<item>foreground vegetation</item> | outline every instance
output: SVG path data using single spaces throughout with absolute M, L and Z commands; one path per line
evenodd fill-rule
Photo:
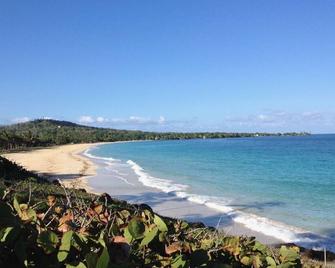
M 220 132 L 210 133 L 206 132 L 188 133 L 184 133 L 166 132 L 162 133 L 137 131 L 119 130 L 114 129 L 90 127 L 64 121 L 50 120 L 41 119 L 14 125 L 0 127 L 0 150 L 6 150 L 23 149 L 32 147 L 47 146 L 74 143 L 81 143 L 104 142 L 135 140 L 158 140 L 177 139 L 214 138 L 252 137 L 257 136 L 292 135 L 307 135 L 307 133 L 278 133 L 274 134 L 266 133 L 228 133 Z
M 213 228 L 209 228 L 200 223 L 188 223 L 184 221 L 162 217 L 153 212 L 147 205 L 133 205 L 112 198 L 106 194 L 99 196 L 87 193 L 82 190 L 64 188 L 60 183 L 49 183 L 35 174 L 31 179 L 13 179 L 2 174 L 7 174 L 6 169 L 11 170 L 12 174 L 17 171 L 16 177 L 27 175 L 27 171 L 0 157 L 0 267 L 100 267 L 219 267 L 301 267 L 299 248 L 283 246 L 279 249 L 271 249 L 260 243 L 251 237 L 227 236 L 223 233 Z

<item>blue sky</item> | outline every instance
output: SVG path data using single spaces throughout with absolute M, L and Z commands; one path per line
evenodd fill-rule
M 290 131 L 335 132 L 335 1 L 323 1 L 246 1 L 146 1 L 0 1 L 0 123 L 4 124 L 45 117 L 73 121 L 91 125 L 121 128 L 168 131 Z

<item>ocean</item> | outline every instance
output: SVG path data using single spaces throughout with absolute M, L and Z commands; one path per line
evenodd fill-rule
M 231 216 L 235 221 L 244 225 L 249 229 L 275 237 L 285 242 L 294 242 L 313 247 L 326 247 L 335 251 L 335 135 L 312 135 L 310 136 L 296 136 L 213 139 L 158 141 L 148 141 L 104 144 L 93 148 L 86 152 L 87 156 L 98 158 L 113 162 L 117 161 L 128 167 L 130 172 L 135 173 L 141 183 L 146 186 L 155 188 L 167 193 L 171 193 L 179 197 L 205 206 Z M 123 181 L 128 182 L 126 176 Z

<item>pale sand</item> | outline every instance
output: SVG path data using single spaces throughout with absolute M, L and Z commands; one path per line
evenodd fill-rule
M 95 145 L 91 143 L 92 144 L 74 144 L 50 147 L 49 148 L 33 150 L 32 151 L 22 152 L 3 154 L 4 157 L 22 166 L 28 170 L 33 171 L 51 180 L 60 179 L 66 187 L 84 188 L 87 191 L 93 193 L 93 189 L 88 185 L 87 180 L 88 177 L 96 175 L 96 166 L 87 158 L 79 154 L 87 149 Z

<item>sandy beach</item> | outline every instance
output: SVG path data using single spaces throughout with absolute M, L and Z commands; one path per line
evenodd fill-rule
M 83 155 L 83 151 L 98 144 L 71 144 L 24 152 L 4 154 L 3 156 L 19 164 L 29 170 L 34 171 L 52 180 L 56 179 L 60 179 L 66 187 L 70 187 L 83 188 L 92 193 L 100 193 L 107 192 L 112 196 L 133 203 L 144 203 L 149 205 L 158 213 L 165 216 L 184 219 L 195 222 L 203 222 L 207 225 L 222 228 L 229 234 L 234 235 L 242 235 L 255 236 L 262 242 L 269 244 L 274 244 L 283 242 L 279 240 L 251 230 L 242 225 L 235 222 L 216 210 L 207 208 L 203 205 L 194 203 L 184 199 L 178 198 L 172 194 L 162 192 L 157 189 L 147 187 L 140 183 L 136 175 L 129 172 L 129 168 L 125 167 L 120 175 L 120 166 L 118 169 L 112 168 L 119 163 L 109 163 L 106 167 L 106 162 L 101 160 L 89 158 Z
M 92 146 L 97 144 L 71 144 L 69 145 L 56 146 L 48 148 L 33 150 L 32 151 L 3 154 L 4 157 L 22 166 L 31 171 L 33 171 L 51 180 L 60 179 L 66 187 L 84 188 L 86 191 L 93 192 L 95 191 L 88 185 L 87 178 L 96 175 L 96 166 L 87 158 L 81 155 L 81 153 Z

